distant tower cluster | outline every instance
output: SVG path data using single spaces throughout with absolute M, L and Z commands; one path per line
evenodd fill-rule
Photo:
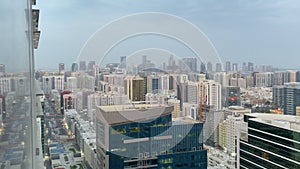
M 0 64 L 0 75 L 3 74 L 1 75 L 5 74 L 5 65 L 4 64 Z
M 59 63 L 59 74 L 63 73 L 65 71 L 65 67 L 64 63 Z
M 87 70 L 86 67 L 86 62 L 84 61 L 80 61 L 79 64 L 79 70 L 82 71 L 86 71 Z

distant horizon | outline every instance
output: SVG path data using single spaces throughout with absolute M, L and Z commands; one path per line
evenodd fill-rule
M 254 70 L 256 66 L 273 66 L 273 68 L 276 72 L 276 70 L 280 71 L 284 71 L 295 70 L 300 71 L 300 67 L 298 68 L 285 68 L 275 67 L 274 65 L 262 64 L 257 65 L 253 62 L 250 63 L 254 63 Z M 35 71 L 58 71 L 58 65 L 61 63 L 57 63 L 56 68 L 52 67 L 53 68 L 36 68 Z M 64 62 L 65 70 L 70 71 L 71 71 L 71 65 L 76 62 L 73 62 L 67 65 L 66 66 L 66 62 L 65 64 Z M 238 63 L 239 67 L 239 70 L 241 70 L 241 67 L 242 63 Z M 120 63 L 118 62 L 109 62 L 112 63 Z M 237 63 L 235 62 L 231 62 L 231 67 L 232 65 L 232 63 Z M 158 66 L 159 68 L 159 65 L 155 64 L 157 68 Z M 199 62 L 197 66 L 199 67 L 200 62 Z M 213 69 L 213 70 L 215 69 L 215 65 L 214 65 Z M 224 67 L 225 63 L 225 61 L 223 64 Z M 100 68 L 104 68 L 105 66 L 104 67 L 100 67 Z M 249 62 L 244 62 L 247 63 Z M 138 64 L 140 64 L 139 62 Z
M 241 1 L 235 0 L 226 2 L 205 0 L 197 1 L 187 0 L 175 3 L 170 0 L 162 1 L 158 0 L 150 1 L 131 1 L 127 0 L 105 1 L 92 0 L 88 3 L 68 0 L 63 1 L 54 0 L 40 2 L 36 5 L 41 10 L 39 26 L 42 32 L 41 34 L 39 47 L 35 52 L 37 69 L 52 69 L 56 67 L 56 63 L 62 62 L 68 65 L 71 61 L 75 61 L 87 40 L 96 32 L 105 25 L 119 18 L 137 13 L 150 12 L 159 12 L 171 14 L 187 20 L 200 29 L 210 40 L 215 47 L 223 63 L 228 60 L 232 62 L 242 63 L 244 61 L 256 62 L 257 65 L 270 65 L 282 69 L 300 69 L 299 62 L 300 49 L 298 45 L 300 41 L 300 1 L 295 0 L 283 1 L 274 0 L 266 1 L 252 0 L 254 1 Z M 153 44 L 144 39 L 138 40 L 133 39 L 132 42 L 125 42 L 110 54 L 114 57 L 131 54 L 131 49 L 137 45 L 143 48 L 147 47 L 160 47 L 165 50 L 166 44 L 159 41 Z M 191 56 L 191 54 L 183 49 L 176 50 L 178 47 L 170 42 L 168 46 L 182 56 Z

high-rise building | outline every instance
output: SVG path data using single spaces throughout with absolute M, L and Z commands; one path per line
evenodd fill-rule
M 0 64 L 0 75 L 3 74 L 1 75 L 5 74 L 5 65 L 4 64 Z
M 213 67 L 211 62 L 207 62 L 206 68 L 207 66 L 207 72 L 212 72 L 213 68 Z
M 284 104 L 283 106 L 284 110 L 284 114 L 292 115 L 296 115 L 296 107 L 299 106 L 300 106 L 300 83 L 294 82 L 295 83 L 290 82 L 292 83 L 286 83 L 284 86 Z
M 167 104 L 168 102 L 168 104 L 173 106 L 172 117 L 173 118 L 181 117 L 180 104 L 180 100 L 174 98 L 172 99 L 168 99 Z
M 274 84 L 274 73 L 272 72 L 258 72 L 260 73 L 255 73 L 255 86 L 258 87 L 272 87 Z
M 103 81 L 107 82 L 112 85 L 120 86 L 124 86 L 124 79 L 125 75 L 123 74 L 110 74 L 106 75 L 103 75 L 103 79 L 104 77 Z
M 186 101 L 191 104 L 197 104 L 199 99 L 197 98 L 199 97 L 198 94 L 197 83 L 192 82 L 188 82 L 186 86 L 186 97 L 187 97 Z
M 200 62 L 200 72 L 202 73 L 206 73 L 207 72 L 205 63 L 204 62 Z
M 60 91 L 64 90 L 65 87 L 64 86 L 65 82 L 64 84 L 64 76 L 62 75 L 58 75 L 54 76 L 43 76 L 42 79 L 42 89 L 44 92 L 49 94 L 50 93 L 52 89 L 56 89 L 56 90 Z
M 231 85 L 229 83 L 230 79 L 229 81 L 229 75 L 225 73 L 227 72 L 216 72 L 215 74 L 214 72 L 212 79 L 216 82 L 217 82 L 223 86 L 227 86 Z
M 78 64 L 76 63 L 72 63 L 71 70 L 73 72 L 79 71 L 78 70 Z
M 95 77 L 91 76 L 87 74 L 81 74 L 75 78 L 77 78 L 77 88 L 82 89 L 87 89 L 93 91 L 94 91 L 95 87 Z
M 175 70 L 176 66 L 176 63 L 173 55 L 172 55 L 169 57 L 167 69 L 170 70 Z
M 7 94 L 7 93 L 12 91 L 11 87 L 12 87 L 11 81 L 12 83 L 12 78 L 8 77 L 0 77 L 0 94 L 3 95 Z
M 238 78 L 238 87 L 243 88 L 247 88 L 247 82 L 245 78 Z
M 170 76 L 168 75 L 161 75 L 160 77 L 161 89 L 164 94 L 165 92 L 169 91 L 170 85 L 170 78 L 169 80 Z
M 220 63 L 216 63 L 216 72 L 221 72 L 222 70 L 222 64 Z
M 42 79 L 42 90 L 45 92 L 43 93 L 50 94 L 51 90 L 54 89 L 53 78 L 50 76 L 43 76 Z
M 96 63 L 95 61 L 89 61 L 88 65 L 87 70 L 91 71 L 94 70 L 94 65 L 95 67 Z
M 76 109 L 77 105 L 77 98 L 75 94 L 71 93 L 69 94 L 63 94 L 63 108 L 64 112 L 66 110 L 72 109 Z
M 222 90 L 221 85 L 217 82 L 211 80 L 207 80 L 198 83 L 198 91 L 199 97 L 198 101 L 205 105 L 212 107 L 213 110 L 221 110 L 222 108 L 222 97 L 221 99 L 222 94 Z
M 79 64 L 79 70 L 82 71 L 86 71 L 86 62 L 84 61 L 80 61 Z
M 240 95 L 241 91 L 240 92 L 240 87 L 234 86 L 226 86 L 228 87 L 223 87 L 222 96 L 223 99 L 221 99 L 225 102 L 222 104 L 226 107 L 233 106 L 239 106 L 241 103 Z
M 224 121 L 219 124 L 219 137 L 218 144 L 225 149 L 226 149 L 227 153 L 232 155 L 236 157 L 238 145 L 238 141 L 240 137 L 240 131 L 246 131 L 246 125 L 243 119 L 243 115 L 229 115 Z
M 64 89 L 64 83 L 65 85 L 64 80 L 64 76 L 62 75 L 58 75 L 60 76 L 53 76 L 54 89 L 58 90 L 59 91 L 65 90 Z
M 145 100 L 144 93 L 144 79 L 140 77 L 132 76 L 127 76 L 125 79 L 124 83 L 124 87 L 125 93 L 131 101 L 143 101 Z
M 183 58 L 182 60 L 185 65 L 187 69 L 187 71 L 192 72 L 196 72 L 197 70 L 197 58 Z
M 120 66 L 118 67 L 122 68 L 125 68 L 126 70 L 126 56 L 121 56 L 120 59 Z
M 232 71 L 237 72 L 239 71 L 238 63 L 233 63 L 232 66 Z
M 229 85 L 232 86 L 238 86 L 238 79 L 234 77 L 233 77 L 229 79 Z
M 203 137 L 202 133 L 203 123 L 198 122 L 189 118 L 179 118 L 172 120 L 172 114 L 173 106 L 162 105 L 136 104 L 133 108 L 131 105 L 107 106 L 102 106 L 98 108 L 96 115 L 96 135 L 97 157 L 97 166 L 93 166 L 97 169 L 149 168 L 153 169 L 158 168 L 178 168 L 201 169 L 207 168 L 207 151 L 203 149 Z
M 229 61 L 228 60 L 225 64 L 225 70 L 226 72 L 230 72 L 231 70 L 231 62 Z
M 283 71 L 275 71 L 274 74 L 274 85 L 283 85 L 284 83 L 284 78 L 285 72 Z
M 144 55 L 142 57 L 142 64 L 146 64 L 147 62 L 147 57 L 148 56 Z
M 276 86 L 278 85 L 274 86 L 273 85 L 272 92 L 272 101 L 274 105 L 278 107 L 283 108 L 284 102 L 284 86 L 280 85 Z
M 72 91 L 76 90 L 78 88 L 77 85 L 77 78 L 75 77 L 67 77 L 67 80 L 66 87 L 67 85 L 66 89 Z
M 300 71 L 297 71 L 296 74 L 296 82 L 300 82 Z
M 254 64 L 252 62 L 248 62 L 248 70 L 249 72 L 253 72 L 254 70 Z
M 281 115 L 261 113 L 253 113 L 251 114 L 246 114 L 244 119 L 248 124 L 247 131 L 249 132 L 245 134 L 244 133 L 245 137 L 241 137 L 240 142 L 240 159 L 240 169 L 253 168 L 294 168 L 292 169 L 300 168 L 300 148 L 299 144 L 300 140 L 300 126 L 299 124 L 300 118 L 296 116 L 286 115 Z
M 289 82 L 296 82 L 296 77 L 297 71 L 293 70 L 289 70 L 291 71 L 288 71 L 289 75 Z
M 65 71 L 65 67 L 64 63 L 59 63 L 58 68 L 59 66 L 59 73 L 63 73 Z
M 254 77 L 250 75 L 249 75 L 245 77 L 246 82 L 246 86 L 247 88 L 255 86 L 254 85 Z
M 248 71 L 248 67 L 246 62 L 243 62 L 242 67 L 242 72 L 247 72 Z
M 161 80 L 159 76 L 157 75 L 149 75 L 147 78 L 147 93 L 159 93 L 161 89 Z

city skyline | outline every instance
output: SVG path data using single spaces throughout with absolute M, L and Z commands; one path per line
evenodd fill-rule
M 81 49 L 90 36 L 99 29 L 111 21 L 130 14 L 150 11 L 167 13 L 181 17 L 189 21 L 194 24 L 207 35 L 216 48 L 223 63 L 228 60 L 241 63 L 245 60 L 259 64 L 271 64 L 275 67 L 287 69 L 297 69 L 300 67 L 294 61 L 300 52 L 296 45 L 299 44 L 299 25 L 297 21 L 298 11 L 297 1 L 287 1 L 283 2 L 279 1 L 253 1 L 245 3 L 238 1 L 233 1 L 224 3 L 220 3 L 216 6 L 212 7 L 213 2 L 204 1 L 198 2 L 187 1 L 184 3 L 173 4 L 170 9 L 169 1 L 163 2 L 151 3 L 144 1 L 133 3 L 125 3 L 98 1 L 92 1 L 83 5 L 80 11 L 74 11 L 83 2 L 73 2 L 67 1 L 58 3 L 56 1 L 37 4 L 42 10 L 41 16 L 42 20 L 41 28 L 44 36 L 41 36 L 39 49 L 36 53 L 36 68 L 39 69 L 43 68 L 52 69 L 56 66 L 55 62 L 62 62 L 68 65 L 75 61 Z M 126 48 L 121 46 L 118 50 L 113 53 L 114 57 L 131 54 Z M 124 45 L 129 48 L 133 43 L 140 42 L 145 43 L 143 39 L 137 39 L 132 41 Z M 182 50 L 175 54 L 192 57 L 189 52 Z M 58 11 L 66 11 L 63 15 L 57 15 Z M 55 50 L 45 47 L 52 46 Z M 91 18 L 91 20 L 86 20 L 83 18 Z
M 87 2 L 78 0 L 48 1 L 25 0 L 17 2 L 7 0 L 0 3 L 0 18 L 4 22 L 0 27 L 2 35 L 0 42 L 0 168 L 29 169 L 99 169 L 134 168 L 169 169 L 186 168 L 190 169 L 241 168 L 300 168 L 300 97 L 300 68 L 298 61 L 300 29 L 300 2 L 293 0 L 246 1 L 188 0 L 178 2 L 154 0 L 150 2 L 143 0 L 118 0 L 111 2 L 104 0 L 91 0 Z

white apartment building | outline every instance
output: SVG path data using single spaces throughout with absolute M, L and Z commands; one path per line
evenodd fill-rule
M 214 107 L 214 110 L 222 110 L 222 99 L 221 101 L 222 92 L 221 85 L 218 83 L 214 81 L 210 80 L 205 80 L 207 81 L 199 82 L 198 85 L 199 92 L 198 90 L 199 95 L 199 99 L 201 96 L 202 104 L 205 104 Z
M 256 73 L 255 76 L 255 86 L 258 87 L 269 87 L 273 86 L 274 82 L 274 73 L 272 72 L 258 72 L 260 73 Z
M 77 78 L 75 77 L 67 77 L 67 82 L 66 87 L 67 85 L 66 89 L 72 91 L 76 90 L 77 88 Z
M 228 154 L 235 156 L 238 154 L 239 148 L 238 144 L 241 133 L 245 132 L 247 130 L 247 126 L 243 119 L 243 116 L 241 115 L 237 116 L 231 115 L 232 116 L 228 116 L 226 120 L 225 120 L 219 124 L 219 139 L 218 144 L 225 149 Z
M 0 80 L 0 94 L 3 95 L 11 91 L 11 78 L 7 77 L 1 77 Z

